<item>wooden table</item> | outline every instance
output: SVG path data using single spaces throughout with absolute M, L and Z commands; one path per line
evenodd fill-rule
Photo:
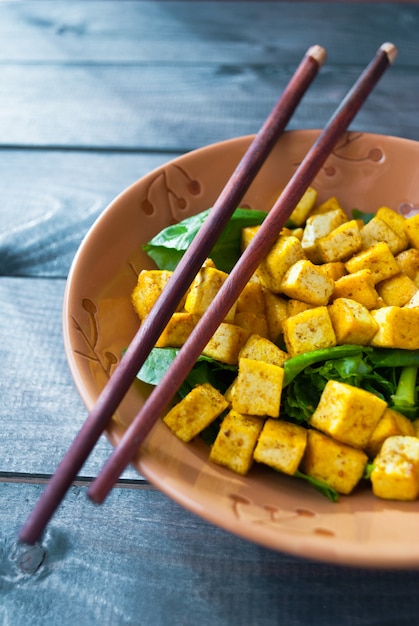
M 95 507 L 85 499 L 86 484 L 96 475 L 111 450 L 103 437 L 45 533 L 42 552 L 23 555 L 16 543 L 17 533 L 87 415 L 73 384 L 63 349 L 61 323 L 63 292 L 70 264 L 85 233 L 110 201 L 132 181 L 178 154 L 212 142 L 257 131 L 307 48 L 317 42 L 328 49 L 328 61 L 294 116 L 290 127 L 321 127 L 382 42 L 391 40 L 399 47 L 399 57 L 355 120 L 355 128 L 419 139 L 419 6 L 409 3 L 192 2 L 20 1 L 0 3 L 0 509 L 0 623 L 5 626 L 86 625 L 250 625 L 412 625 L 419 615 L 419 573 L 347 569 L 290 557 L 249 543 L 202 521 L 165 497 L 130 469 L 103 507 Z

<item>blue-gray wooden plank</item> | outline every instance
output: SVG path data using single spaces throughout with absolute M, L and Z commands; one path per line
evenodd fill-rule
M 210 525 L 182 509 L 157 491 L 144 489 L 115 489 L 102 507 L 95 507 L 85 499 L 85 487 L 73 487 L 50 525 L 44 537 L 45 560 L 34 574 L 25 573 L 17 561 L 20 556 L 26 570 L 35 565 L 38 554 L 31 560 L 16 548 L 15 541 L 19 520 L 40 495 L 40 486 L 4 483 L 0 485 L 4 505 L 0 519 L 0 622 L 5 626 L 73 626 L 78 623 L 82 626 L 116 626 L 130 624 L 137 626 L 198 625 L 239 626 L 411 626 L 416 623 L 419 611 L 418 572 L 395 572 L 349 569 L 297 559 L 256 546 Z

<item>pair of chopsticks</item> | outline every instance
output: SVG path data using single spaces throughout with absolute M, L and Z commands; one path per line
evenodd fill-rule
M 83 426 L 20 532 L 18 540 L 31 544 L 36 543 L 41 537 L 49 521 L 128 390 L 135 377 L 212 248 L 291 117 L 302 97 L 326 58 L 325 50 L 319 46 L 313 46 L 308 50 L 276 105 L 242 159 L 213 207 L 206 221 L 177 267 L 153 309 L 140 328 Z M 397 48 L 391 43 L 385 43 L 378 50 L 375 56 L 356 82 L 313 145 L 265 219 L 258 232 L 227 278 L 219 292 L 159 384 L 153 391 L 88 490 L 89 499 L 98 503 L 102 503 L 125 468 L 129 464 L 153 426 L 169 404 L 194 365 L 202 351 L 271 247 L 298 202 L 382 75 L 397 55 Z

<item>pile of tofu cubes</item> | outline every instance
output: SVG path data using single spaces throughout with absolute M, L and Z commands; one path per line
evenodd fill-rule
M 298 470 L 329 485 L 339 493 L 350 494 L 365 475 L 366 465 L 372 462 L 371 481 L 374 494 L 382 498 L 413 501 L 419 497 L 419 420 L 413 422 L 387 406 L 384 400 L 369 392 L 337 381 L 329 381 L 306 427 L 288 421 L 281 409 L 285 360 L 315 350 L 348 344 L 417 350 L 419 345 L 419 215 L 407 218 L 386 207 L 380 207 L 368 223 L 349 218 L 334 196 L 319 205 L 316 190 L 309 188 L 291 215 L 292 227 L 284 229 L 203 351 L 204 355 L 238 368 L 237 377 L 224 395 L 208 383 L 196 387 L 166 414 L 163 421 L 182 441 L 189 442 L 215 420 L 222 417 L 219 433 L 211 448 L 210 460 L 245 476 L 255 461 L 292 476 Z M 155 346 L 181 348 L 228 276 L 207 259 Z M 172 274 L 164 270 L 142 270 L 131 298 L 141 321 L 145 319 Z M 247 248 L 260 226 L 242 229 L 242 250 Z

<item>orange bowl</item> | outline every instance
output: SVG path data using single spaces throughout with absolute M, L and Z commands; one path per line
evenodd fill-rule
M 302 557 L 347 565 L 406 568 L 419 566 L 419 543 L 416 536 L 419 523 L 419 502 L 406 503 L 378 500 L 370 491 L 360 490 L 350 496 L 341 496 L 338 503 L 332 503 L 305 483 L 257 466 L 244 478 L 208 461 L 208 449 L 203 442 L 181 443 L 160 420 L 149 435 L 133 463 L 140 473 L 169 497 L 208 521 L 246 539 L 276 550 Z M 140 247 L 166 226 L 212 206 L 252 140 L 247 136 L 208 146 L 179 157 L 145 176 L 120 194 L 106 209 L 87 234 L 74 260 L 67 282 L 63 310 L 65 350 L 75 384 L 87 408 L 92 407 L 138 327 L 138 320 L 131 306 L 130 297 L 140 269 L 154 267 Z M 320 202 L 335 194 L 348 213 L 353 208 L 372 213 L 383 204 L 406 215 L 419 208 L 419 143 L 407 139 L 353 132 L 346 132 L 311 185 L 318 189 Z M 283 133 L 240 205 L 268 211 L 319 134 L 316 129 Z M 115 445 L 142 405 L 150 390 L 137 380 L 122 403 L 107 432 L 108 439 Z

